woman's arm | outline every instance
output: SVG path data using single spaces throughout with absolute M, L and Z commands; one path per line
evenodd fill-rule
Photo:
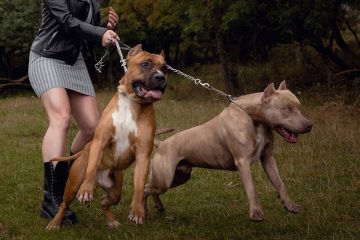
M 70 32 L 74 34 L 80 38 L 90 38 L 90 40 L 99 43 L 105 42 L 104 41 L 103 37 L 107 29 L 99 26 L 95 26 L 86 22 L 81 21 L 77 18 L 73 17 L 69 10 L 67 0 L 45 0 L 44 2 L 45 6 L 59 23 L 62 29 L 66 32 Z

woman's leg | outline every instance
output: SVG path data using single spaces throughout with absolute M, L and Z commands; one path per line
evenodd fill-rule
M 95 97 L 82 94 L 74 91 L 68 90 L 68 93 L 71 109 L 72 114 L 78 125 L 79 131 L 76 135 L 73 141 L 71 148 L 71 152 L 75 153 L 83 149 L 86 144 L 93 139 L 94 133 L 100 118 L 100 114 L 98 106 Z
M 44 168 L 44 196 L 40 211 L 40 216 L 48 218 L 53 218 L 57 212 L 59 206 L 62 201 L 66 182 L 68 177 L 69 168 L 67 162 L 59 162 L 56 164 L 49 162 L 52 158 L 66 155 L 65 154 L 66 146 L 66 139 L 71 117 L 70 116 L 71 111 L 69 99 L 66 90 L 63 88 L 54 88 L 42 94 L 41 99 L 43 105 L 48 115 L 49 125 L 43 140 L 42 149 Z M 64 221 L 76 223 L 76 217 L 74 213 L 70 211 L 67 211 L 64 217 Z
M 42 150 L 43 162 L 47 162 L 53 158 L 63 156 L 65 156 L 66 146 L 66 139 L 69 126 L 71 118 L 71 111 L 69 98 L 67 93 L 64 88 L 53 88 L 46 92 L 41 95 L 41 100 L 44 107 L 48 115 L 49 125 L 43 140 L 42 146 Z

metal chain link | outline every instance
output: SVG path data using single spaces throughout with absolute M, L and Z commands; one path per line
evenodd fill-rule
M 227 94 L 220 90 L 215 88 L 208 83 L 200 81 L 202 80 L 198 78 L 195 78 L 183 72 L 168 65 L 166 65 L 167 68 L 177 74 L 192 81 L 195 85 L 199 85 L 209 91 L 212 91 L 221 96 L 225 97 L 230 101 L 234 103 L 235 103 L 235 97 L 229 94 Z

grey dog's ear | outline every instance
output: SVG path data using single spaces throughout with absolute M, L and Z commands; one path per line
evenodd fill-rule
M 138 54 L 143 51 L 142 49 L 142 45 L 140 44 L 136 45 L 135 47 L 131 48 L 127 55 L 127 58 L 132 57 Z
M 165 54 L 164 50 L 161 50 L 160 54 L 165 60 Z
M 287 90 L 286 82 L 284 79 L 280 84 L 278 90 Z
M 271 99 L 272 96 L 276 94 L 276 89 L 275 91 L 274 83 L 270 83 L 272 84 L 269 84 L 266 88 L 263 93 L 262 100 L 262 102 L 267 103 L 269 103 Z

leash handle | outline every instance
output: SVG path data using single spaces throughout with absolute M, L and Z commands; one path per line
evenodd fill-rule
M 116 39 L 115 41 L 115 44 L 118 52 L 120 56 L 120 61 L 122 68 L 123 66 L 124 72 L 127 72 L 126 61 L 123 56 L 119 43 Z
M 125 73 L 127 71 L 126 62 L 126 61 L 124 58 L 121 50 L 129 51 L 132 48 L 121 41 L 120 40 L 112 39 L 112 41 L 115 41 L 115 45 L 117 49 L 118 53 L 120 57 L 120 62 L 122 67 L 123 67 Z M 113 44 L 111 47 L 107 48 L 104 54 L 100 59 L 95 65 L 95 68 L 98 73 L 102 73 L 102 70 L 105 65 L 105 63 L 108 59 L 114 47 L 113 48 Z M 119 45 L 121 44 L 122 46 Z

